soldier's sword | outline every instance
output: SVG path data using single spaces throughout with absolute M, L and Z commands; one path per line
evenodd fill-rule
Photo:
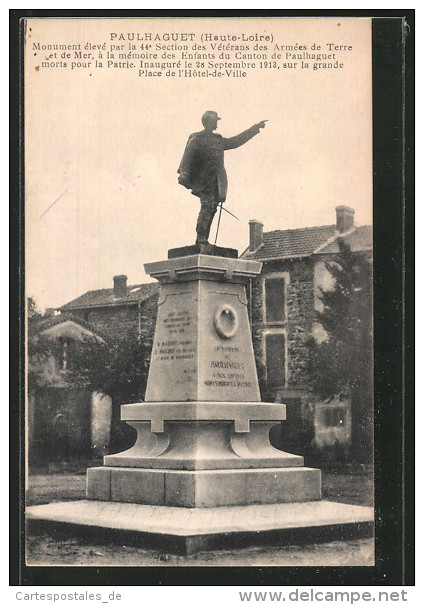
M 241 220 L 238 217 L 229 211 L 224 207 L 223 206 L 221 202 L 221 206 L 220 204 L 222 210 L 223 210 L 229 214 L 237 220 Z
M 223 202 L 220 203 L 220 208 L 218 220 L 216 233 L 214 245 L 216 245 L 218 233 L 221 217 L 221 215 L 223 207 Z

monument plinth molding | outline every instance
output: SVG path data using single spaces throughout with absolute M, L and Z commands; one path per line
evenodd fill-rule
M 261 262 L 202 254 L 177 257 L 145 265 L 145 271 L 161 283 L 157 320 L 146 391 L 145 402 L 121 406 L 121 418 L 137 430 L 137 442 L 127 451 L 104 457 L 104 467 L 88 469 L 87 496 L 93 499 L 168 506 L 205 507 L 318 500 L 321 495 L 320 470 L 303 468 L 303 458 L 274 448 L 269 441 L 270 428 L 286 418 L 285 405 L 261 403 L 251 336 L 245 285 L 261 272 Z

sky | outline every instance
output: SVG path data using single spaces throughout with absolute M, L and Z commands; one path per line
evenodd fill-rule
M 264 231 L 334 224 L 337 204 L 354 207 L 356 225 L 372 224 L 371 25 L 369 19 L 236 19 L 30 19 L 27 25 L 25 57 L 25 130 L 26 294 L 35 298 L 38 308 L 57 307 L 92 289 L 113 287 L 113 275 L 126 274 L 131 285 L 150 281 L 142 264 L 167 258 L 167 249 L 193 244 L 200 201 L 177 183 L 177 170 L 189 134 L 202 129 L 201 117 L 205 110 L 216 110 L 221 118 L 217 132 L 230 137 L 267 118 L 266 128 L 241 148 L 225 152 L 225 162 L 229 183 L 226 207 L 240 218 L 239 222 L 223 212 L 217 244 L 244 250 L 248 243 L 250 218 L 264 222 Z M 251 69 L 246 78 L 139 78 L 137 70 L 40 68 L 47 52 L 34 48 L 34 43 L 46 44 L 86 42 L 110 44 L 110 32 L 148 32 L 228 33 L 272 33 L 275 44 L 333 44 L 352 45 L 352 51 L 341 54 L 345 68 L 336 70 Z M 216 218 L 209 239 L 215 240 Z

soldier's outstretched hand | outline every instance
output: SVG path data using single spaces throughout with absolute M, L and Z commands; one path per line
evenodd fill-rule
M 260 122 L 256 125 L 261 129 L 264 128 L 266 124 L 266 122 L 269 120 L 264 120 Z

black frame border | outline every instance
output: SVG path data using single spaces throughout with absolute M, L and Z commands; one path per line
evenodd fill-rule
M 414 585 L 414 302 L 414 54 L 415 10 L 73 10 L 13 9 L 9 11 L 10 75 L 9 85 L 10 119 L 10 346 L 10 584 L 25 586 L 50 585 L 136 586 L 149 585 L 241 585 L 288 586 L 343 585 Z M 376 563 L 374 567 L 258 567 L 240 568 L 174 567 L 99 567 L 26 567 L 24 557 L 24 441 L 24 257 L 24 136 L 22 19 L 32 17 L 290 17 L 328 17 L 373 17 L 373 104 L 375 323 L 375 375 Z

